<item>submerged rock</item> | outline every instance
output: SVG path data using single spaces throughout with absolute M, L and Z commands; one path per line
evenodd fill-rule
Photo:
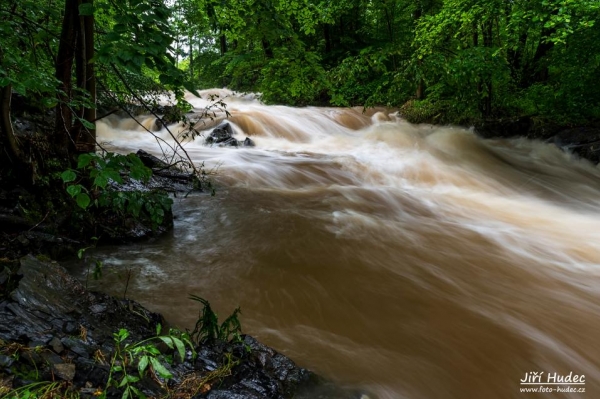
M 226 122 L 216 127 L 215 127 L 208 137 L 206 139 L 206 144 L 218 144 L 228 142 L 233 138 L 233 131 L 229 123 Z
M 600 128 L 594 127 L 580 127 L 576 128 L 571 128 L 560 131 L 548 140 L 563 150 L 571 152 L 582 158 L 590 161 L 595 164 L 600 163 Z
M 23 375 L 36 375 L 39 379 L 49 381 L 56 378 L 71 382 L 82 398 L 92 398 L 95 393 L 105 389 L 112 357 L 115 351 L 114 333 L 125 328 L 130 335 L 126 342 L 138 342 L 155 336 L 157 324 L 163 325 L 163 331 L 168 331 L 165 320 L 159 315 L 149 311 L 133 301 L 119 300 L 104 294 L 90 292 L 55 262 L 47 262 L 28 256 L 22 259 L 17 273 L 22 276 L 17 287 L 0 304 L 0 338 L 5 349 L 12 345 L 15 351 L 23 350 L 28 356 L 0 356 L 0 379 L 8 374 L 14 388 L 30 383 Z M 363 393 L 340 389 L 326 383 L 312 372 L 299 367 L 290 359 L 249 336 L 242 336 L 241 342 L 218 342 L 196 348 L 198 355 L 194 361 L 189 350 L 185 359 L 180 359 L 171 365 L 164 363 L 173 375 L 169 385 L 171 391 L 182 388 L 192 375 L 201 383 L 194 397 L 215 399 L 268 398 L 278 399 L 301 398 L 360 399 Z M 135 385 L 148 396 L 162 397 L 167 389 L 150 378 L 145 378 Z M 113 387 L 107 391 L 107 397 L 121 397 L 121 393 Z M 211 374 L 219 377 L 206 380 Z M 160 350 L 168 351 L 167 347 Z
M 233 131 L 231 126 L 229 123 L 225 122 L 213 129 L 213 130 L 206 139 L 205 142 L 206 144 L 217 145 L 221 147 L 255 147 L 255 142 L 248 137 L 243 141 L 236 140 L 233 136 Z

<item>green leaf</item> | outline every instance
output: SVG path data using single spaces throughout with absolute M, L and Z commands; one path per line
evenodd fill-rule
M 161 334 L 160 333 L 162 329 L 162 327 L 160 323 L 159 322 L 156 326 L 156 334 L 157 336 Z
M 79 5 L 79 15 L 82 16 L 92 16 L 94 12 L 94 8 L 92 3 L 84 3 Z
M 74 197 L 80 194 L 82 189 L 82 186 L 78 184 L 74 185 L 72 185 L 68 186 L 66 190 L 71 197 Z
M 78 163 L 77 168 L 80 169 L 85 167 L 89 165 L 94 158 L 96 156 L 92 154 L 81 154 L 78 158 Z
M 90 130 L 94 130 L 95 128 L 95 124 L 85 119 L 79 118 L 81 119 L 79 119 L 83 126 Z
M 128 338 L 129 334 L 128 330 L 123 328 L 119 330 L 119 331 L 116 335 L 118 342 L 121 342 L 127 338 Z
M 105 175 L 117 183 L 122 183 L 123 181 L 118 171 L 109 169 L 105 171 Z
M 145 394 L 135 387 L 133 386 L 131 386 L 130 389 L 136 394 L 139 399 L 145 399 L 147 398 Z
M 64 171 L 61 175 L 61 180 L 62 178 L 63 182 L 67 183 L 75 180 L 77 176 L 74 171 L 70 170 L 66 170 L 68 171 Z
M 174 349 L 173 341 L 172 341 L 171 337 L 163 336 L 159 336 L 161 337 L 157 337 L 161 340 L 171 349 Z
M 105 174 L 101 174 L 95 178 L 94 181 L 94 185 L 103 189 L 107 187 L 106 186 L 108 183 L 108 179 L 106 175 Z
M 76 200 L 78 206 L 83 209 L 86 209 L 89 205 L 91 201 L 90 197 L 85 193 L 81 193 L 77 195 Z
M 152 346 L 148 346 L 146 349 L 149 353 L 155 356 L 157 356 L 161 354 L 159 350 L 156 347 Z
M 182 362 L 185 360 L 185 346 L 183 342 L 179 339 L 174 337 L 172 337 L 172 339 L 174 343 L 177 348 L 180 358 Z
M 169 379 L 173 377 L 171 373 L 160 363 L 158 359 L 154 358 L 150 358 L 150 361 L 155 372 L 159 374 L 162 378 Z
M 138 364 L 138 369 L 140 376 L 143 376 L 143 374 L 147 368 L 147 367 L 149 363 L 149 357 L 147 356 L 143 356 L 140 360 Z

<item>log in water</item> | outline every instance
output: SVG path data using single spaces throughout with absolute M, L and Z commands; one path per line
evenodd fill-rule
M 231 115 L 229 120 L 239 141 L 249 136 L 257 145 L 252 148 L 206 147 L 203 136 L 185 144 L 193 159 L 215 173 L 217 196 L 199 195 L 175 200 L 175 232 L 152 243 L 97 250 L 109 270 L 96 286 L 113 294 L 122 295 L 125 269 L 134 271 L 127 294 L 182 326 L 192 327 L 199 309 L 187 298 L 190 293 L 207 298 L 224 318 L 238 305 L 242 308 L 244 329 L 307 367 L 341 384 L 365 388 L 380 398 L 527 398 L 520 381 L 530 372 L 552 373 L 585 375 L 585 384 L 570 386 L 585 389 L 587 397 L 600 397 L 600 175 L 597 167 L 563 152 L 551 144 L 525 140 L 482 140 L 470 131 L 458 128 L 410 125 L 384 109 L 363 113 L 361 109 L 301 108 L 262 105 L 251 96 L 237 96 L 220 89 Z M 107 120 L 98 124 L 99 137 L 121 151 L 145 150 L 160 153 L 155 140 L 130 120 Z M 225 115 L 217 112 L 216 119 L 196 126 L 209 132 Z M 189 95 L 188 99 L 200 111 L 208 103 Z M 583 394 L 556 392 L 551 397 L 584 398 Z M 151 127 L 153 119 L 143 121 Z

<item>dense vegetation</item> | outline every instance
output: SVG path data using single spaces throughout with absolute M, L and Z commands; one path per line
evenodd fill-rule
M 476 119 L 526 115 L 534 115 L 560 122 L 584 122 L 600 117 L 600 88 L 595 83 L 600 75 L 600 26 L 596 22 L 600 14 L 600 4 L 593 0 L 517 0 L 511 1 L 489 0 L 261 0 L 254 1 L 178 0 L 178 42 L 186 57 L 184 63 L 194 81 L 201 86 L 227 86 L 234 89 L 262 92 L 265 101 L 291 104 L 378 105 L 404 106 L 407 113 L 444 122 L 469 122 Z
M 409 120 L 443 123 L 470 123 L 526 116 L 563 125 L 592 123 L 600 119 L 600 34 L 600 3 L 594 0 L 479 0 L 147 0 L 51 0 L 46 2 L 7 0 L 0 3 L 0 169 L 20 182 L 65 188 L 64 183 L 71 183 L 70 194 L 83 209 L 101 197 L 97 190 L 105 188 L 104 178 L 83 175 L 74 185 L 60 173 L 78 168 L 78 156 L 95 150 L 94 121 L 118 107 L 142 103 L 147 110 L 157 106 L 158 95 L 171 92 L 179 102 L 169 120 L 177 120 L 187 108 L 182 96 L 184 89 L 226 86 L 235 90 L 260 92 L 265 102 L 296 105 L 327 104 L 342 106 L 383 105 L 398 107 Z M 28 137 L 14 133 L 14 116 L 37 114 L 39 122 Z
M 44 233 L 63 234 L 82 239 L 99 233 L 95 218 L 102 218 L 104 224 L 129 224 L 131 217 L 155 228 L 164 222 L 172 201 L 164 193 L 116 192 L 108 182 L 123 183 L 122 178 L 147 181 L 152 173 L 136 156 L 114 156 L 104 151 L 99 155 L 92 155 L 97 148 L 94 122 L 101 117 L 134 104 L 149 111 L 157 107 L 160 94 L 172 93 L 179 102 L 170 109 L 170 120 L 177 120 L 187 108 L 182 96 L 184 87 L 193 90 L 186 80 L 187 75 L 175 66 L 175 59 L 169 52 L 174 33 L 171 27 L 172 9 L 158 1 L 126 1 L 122 2 L 83 0 L 70 0 L 41 2 L 8 0 L 0 4 L 0 181 L 5 189 L 20 185 L 28 194 L 2 195 L 3 216 L 11 220 L 11 227 L 36 227 L 45 220 Z

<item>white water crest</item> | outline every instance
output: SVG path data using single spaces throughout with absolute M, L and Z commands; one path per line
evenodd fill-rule
M 115 273 L 97 282 L 100 289 L 122 295 L 119 273 L 130 266 L 136 271 L 127 294 L 183 326 L 192 327 L 197 317 L 196 304 L 186 298 L 192 293 L 207 298 L 223 318 L 239 304 L 245 330 L 305 366 L 340 384 L 363 388 L 380 398 L 521 398 L 519 380 L 529 371 L 585 374 L 587 397 L 600 397 L 600 222 L 600 170 L 550 144 L 527 140 L 484 140 L 464 128 L 410 125 L 390 109 L 298 108 L 262 105 L 253 95 L 240 95 L 224 90 L 209 90 L 187 98 L 199 114 L 209 105 L 208 94 L 219 94 L 231 116 L 219 111 L 195 126 L 204 134 L 183 144 L 192 158 L 214 174 L 217 196 L 193 195 L 175 203 L 175 229 L 172 235 L 144 245 L 104 248 L 96 252 Z M 135 122 L 112 117 L 98 123 L 98 138 L 119 151 L 128 152 L 141 148 L 160 155 L 159 142 Z M 232 148 L 205 145 L 205 136 L 226 118 L 240 141 L 250 136 L 256 147 Z M 552 393 L 552 397 L 579 398 L 584 394 Z M 148 129 L 154 125 L 154 117 L 146 117 L 140 122 Z M 169 141 L 165 128 L 155 134 Z

